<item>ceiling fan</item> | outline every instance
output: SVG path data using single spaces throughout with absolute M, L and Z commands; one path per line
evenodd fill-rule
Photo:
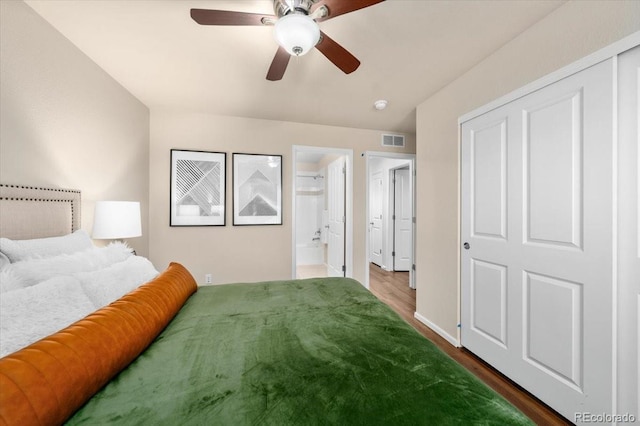
M 235 25 L 243 26 L 250 25 L 273 25 L 275 37 L 279 45 L 278 49 L 267 74 L 267 80 L 274 81 L 282 79 L 288 64 L 291 55 L 300 56 L 305 54 L 314 47 L 346 74 L 353 72 L 359 67 L 360 61 L 339 44 L 320 31 L 318 23 L 341 15 L 380 3 L 385 0 L 273 0 L 274 10 L 275 15 L 267 15 L 223 10 L 191 9 L 191 17 L 200 25 L 220 25 L 224 26 Z

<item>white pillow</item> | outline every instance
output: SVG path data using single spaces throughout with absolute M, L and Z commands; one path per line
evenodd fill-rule
M 93 305 L 82 289 L 80 282 L 72 277 L 66 276 L 53 278 L 39 285 L 4 293 L 0 298 L 0 356 L 4 356 L 20 349 L 38 340 L 58 331 L 83 318 L 95 310 Z
M 10 291 L 20 289 L 25 287 L 24 283 L 20 276 L 15 273 L 11 267 L 8 267 L 0 271 L 0 294 Z
M 88 249 L 93 246 L 89 235 L 83 230 L 78 230 L 73 233 L 64 236 L 24 240 L 13 240 L 5 238 L 0 238 L 0 251 L 8 257 L 11 262 L 15 262 L 23 260 L 53 256 L 63 254 L 69 254 Z
M 81 282 L 84 291 L 97 309 L 107 305 L 155 277 L 158 273 L 150 261 L 144 257 L 136 256 L 132 256 L 123 261 L 102 269 L 90 272 L 83 272 L 72 275 Z
M 0 252 L 0 271 L 1 271 L 7 266 L 10 264 L 10 260 L 8 258 L 4 253 Z
M 43 258 L 26 260 L 13 263 L 6 267 L 0 274 L 0 279 L 5 272 L 12 274 L 19 278 L 20 283 L 19 287 L 28 287 L 57 276 L 68 275 L 79 272 L 95 271 L 113 264 L 124 260 L 129 257 L 133 256 L 131 249 L 125 243 L 114 242 L 105 247 L 93 247 L 86 250 L 75 253 Z

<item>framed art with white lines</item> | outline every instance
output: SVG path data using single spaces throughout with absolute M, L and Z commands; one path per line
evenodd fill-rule
M 226 157 L 226 153 L 184 150 L 171 149 L 170 226 L 225 226 Z
M 282 225 L 282 155 L 243 154 L 233 153 L 233 225 Z

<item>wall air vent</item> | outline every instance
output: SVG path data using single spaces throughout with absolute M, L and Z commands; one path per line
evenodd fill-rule
M 405 137 L 402 135 L 397 135 L 383 134 L 382 137 L 382 146 L 389 147 L 397 147 L 401 148 L 405 147 Z

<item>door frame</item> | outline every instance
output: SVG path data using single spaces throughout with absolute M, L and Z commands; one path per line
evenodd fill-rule
M 292 232 L 291 237 L 292 257 L 292 266 L 291 273 L 292 279 L 296 279 L 296 199 L 297 183 L 295 178 L 297 167 L 297 154 L 302 152 L 309 153 L 316 153 L 328 155 L 332 154 L 344 156 L 346 169 L 345 178 L 345 267 L 345 277 L 353 277 L 354 268 L 353 265 L 353 150 L 351 149 L 297 145 L 292 145 L 292 200 Z
M 365 280 L 364 285 L 368 290 L 370 287 L 369 267 L 370 261 L 370 237 L 368 228 L 370 221 L 370 199 L 369 195 L 370 187 L 369 183 L 370 161 L 375 158 L 398 160 L 408 160 L 411 180 L 411 190 L 413 217 L 414 219 L 412 229 L 412 263 L 415 267 L 416 257 L 416 211 L 416 154 L 395 153 L 374 151 L 367 151 L 362 154 L 365 159 L 365 212 L 366 216 L 364 234 L 365 232 L 365 258 L 364 256 Z M 410 287 L 417 290 L 416 281 L 416 270 L 412 268 L 410 271 Z

